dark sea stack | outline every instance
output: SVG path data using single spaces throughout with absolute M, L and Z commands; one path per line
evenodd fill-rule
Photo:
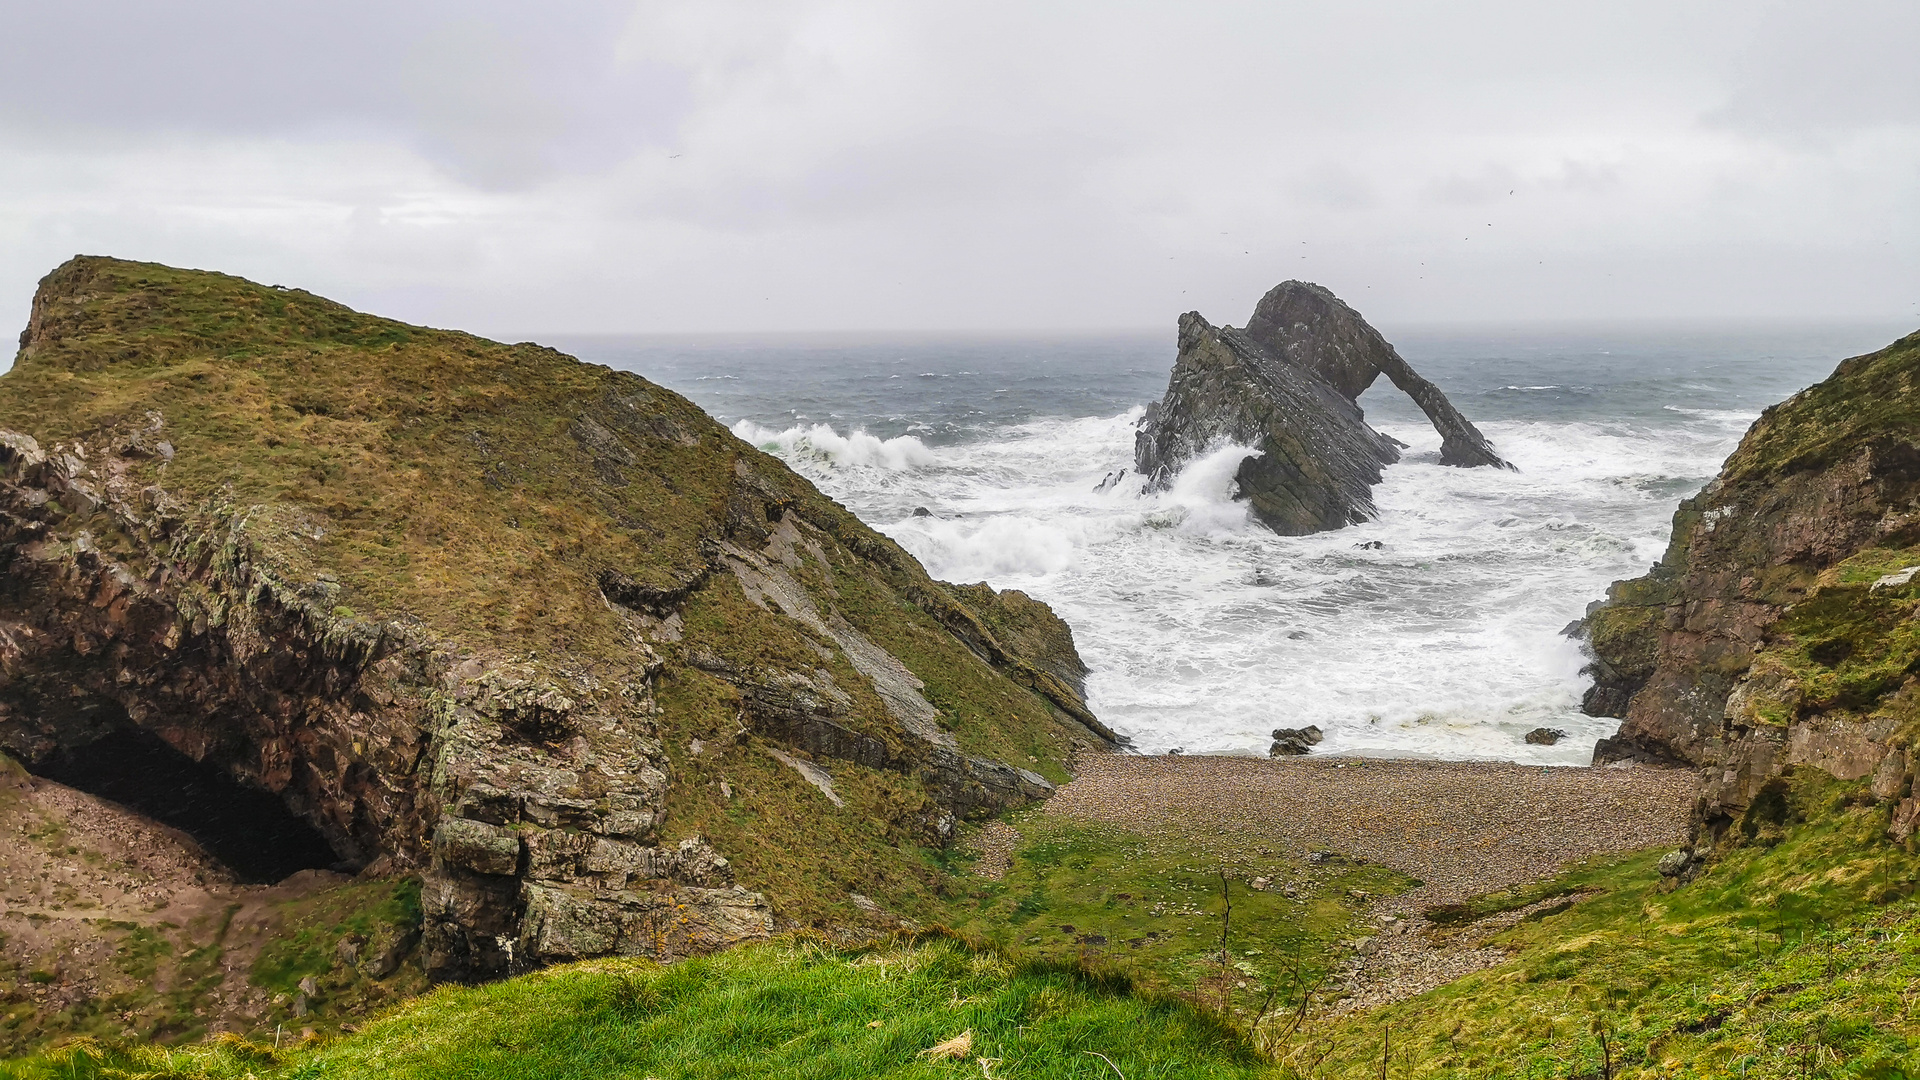
M 1261 450 L 1241 462 L 1235 478 L 1256 517 L 1281 535 L 1303 535 L 1361 522 L 1375 515 L 1370 488 L 1380 480 L 1382 467 L 1399 459 L 1397 444 L 1367 426 L 1359 407 L 1310 372 L 1278 360 L 1240 330 L 1210 325 L 1197 311 L 1180 317 L 1178 354 L 1165 398 L 1149 408 L 1136 435 L 1136 466 L 1153 487 L 1166 487 L 1183 465 L 1226 442 Z
M 1454 407 L 1437 386 L 1417 374 L 1387 341 L 1359 315 L 1324 286 L 1287 280 L 1262 297 L 1246 327 L 1246 335 L 1274 355 L 1325 380 L 1349 401 L 1357 401 L 1381 373 L 1416 402 L 1442 436 L 1441 464 L 1462 467 L 1490 466 L 1513 467 L 1498 456 L 1483 435 Z
M 946 844 L 959 821 L 1046 796 L 1058 778 L 1070 753 L 1113 743 L 1082 700 L 1083 667 L 1064 623 L 1028 596 L 933 581 L 909 554 L 671 390 L 531 344 L 507 345 L 364 315 L 314 295 L 216 274 L 101 258 L 75 258 L 42 281 L 14 368 L 0 379 L 0 750 L 35 771 L 122 798 L 166 821 L 171 790 L 191 780 L 219 812 L 177 825 L 253 861 L 262 880 L 297 866 L 421 880 L 424 968 L 438 979 L 480 980 L 563 959 L 614 953 L 672 959 L 763 936 L 784 925 L 896 927 L 845 899 L 932 884 L 920 847 Z
M 1714 481 L 1677 510 L 1669 550 L 1647 576 L 1615 584 L 1584 620 L 1595 682 L 1584 703 L 1589 714 L 1624 718 L 1618 733 L 1596 746 L 1595 764 L 1638 760 L 1704 769 L 1703 816 L 1721 824 L 1762 811 L 1781 773 L 1796 766 L 1817 767 L 1842 780 L 1869 780 L 1873 796 L 1895 802 L 1892 831 L 1901 840 L 1914 831 L 1920 808 L 1911 794 L 1916 722 L 1920 718 L 1920 641 L 1907 628 L 1920 603 L 1920 416 L 1920 333 L 1874 353 L 1844 361 L 1828 379 L 1763 412 Z
M 1227 442 L 1250 446 L 1262 452 L 1243 461 L 1235 479 L 1257 518 L 1280 534 L 1298 535 L 1338 528 L 1374 517 L 1371 492 L 1384 466 L 1397 461 L 1400 444 L 1368 427 L 1356 400 L 1382 371 L 1421 406 L 1443 436 L 1442 464 L 1464 466 L 1492 465 L 1511 469 L 1435 385 L 1420 377 L 1370 325 L 1329 291 L 1317 285 L 1288 280 L 1263 297 L 1245 331 L 1211 325 L 1195 311 L 1180 317 L 1178 354 L 1165 398 L 1148 409 L 1136 438 L 1136 464 L 1151 488 L 1165 488 L 1183 465 Z

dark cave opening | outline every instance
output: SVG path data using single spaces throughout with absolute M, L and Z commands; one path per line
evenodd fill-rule
M 217 766 L 193 760 L 149 732 L 130 727 L 118 730 L 92 743 L 64 751 L 40 763 L 35 772 L 57 782 L 119 804 L 186 833 L 245 883 L 275 883 L 301 870 L 338 868 L 339 857 L 319 831 L 296 815 L 273 793 L 244 785 Z

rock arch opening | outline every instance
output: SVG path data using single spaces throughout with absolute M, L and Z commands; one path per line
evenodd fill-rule
M 190 835 L 211 855 L 246 883 L 271 883 L 308 869 L 348 869 L 319 830 L 292 812 L 276 794 L 245 785 L 215 765 L 196 761 L 147 731 L 131 726 L 117 729 L 90 743 L 60 750 L 37 762 L 32 771 L 49 779 L 120 804 Z

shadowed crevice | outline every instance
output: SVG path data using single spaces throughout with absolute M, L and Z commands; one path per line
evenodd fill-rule
M 38 764 L 34 771 L 49 779 L 114 802 L 189 834 L 210 854 L 246 883 L 272 883 L 306 869 L 339 868 L 339 857 L 318 831 L 292 813 L 274 793 L 243 785 L 218 768 L 192 759 L 150 733 L 130 727 L 113 731 L 95 742 L 55 753 Z

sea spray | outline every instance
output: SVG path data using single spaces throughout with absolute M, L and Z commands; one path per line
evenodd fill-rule
M 1195 462 L 1165 492 L 1143 493 L 1137 477 L 1103 487 L 1102 481 L 1126 465 L 1137 409 L 1111 417 L 1037 420 L 1005 430 L 994 440 L 930 448 L 909 436 L 889 439 L 807 425 L 776 432 L 738 424 L 736 431 L 775 452 L 900 541 L 938 577 L 1021 588 L 1051 602 L 1070 622 L 1089 666 L 1092 705 L 1147 750 L 1261 752 L 1273 727 L 1320 726 L 1327 736 L 1318 751 L 1577 763 L 1614 724 L 1578 713 L 1584 657 L 1561 631 L 1609 581 L 1639 571 L 1658 554 L 1673 499 L 1716 467 L 1740 429 L 1731 415 L 1655 439 L 1626 425 L 1492 422 L 1484 426 L 1524 469 L 1517 473 L 1439 467 L 1437 436 L 1406 424 L 1392 430 L 1411 447 L 1376 491 L 1381 515 L 1364 525 L 1308 537 L 1279 537 L 1251 522 L 1232 482 L 1245 448 L 1224 446 Z M 1556 747 L 1528 746 L 1525 731 L 1557 726 L 1573 736 Z
M 1147 496 L 1130 468 L 1139 406 L 1162 392 L 1173 350 L 1165 337 L 631 345 L 583 340 L 581 354 L 638 370 L 692 395 L 743 438 L 774 451 L 857 514 L 895 537 L 940 577 L 1022 589 L 1050 603 L 1074 626 L 1096 711 L 1144 749 L 1264 753 L 1272 729 L 1317 724 L 1327 737 L 1314 751 L 1583 764 L 1614 723 L 1580 715 L 1582 649 L 1560 631 L 1615 579 L 1641 574 L 1664 548 L 1675 503 L 1710 478 L 1759 409 L 1824 376 L 1837 358 L 1885 343 L 1885 329 L 1783 332 L 1539 331 L 1398 338 L 1402 351 L 1437 382 L 1521 471 L 1441 468 L 1434 430 L 1391 386 L 1361 397 L 1372 425 L 1412 445 L 1376 488 L 1377 520 L 1319 535 L 1285 539 L 1251 524 L 1231 485 L 1242 452 L 1228 447 L 1190 464 L 1170 490 Z M 1525 732 L 1546 725 L 1571 734 L 1553 747 L 1525 744 Z

